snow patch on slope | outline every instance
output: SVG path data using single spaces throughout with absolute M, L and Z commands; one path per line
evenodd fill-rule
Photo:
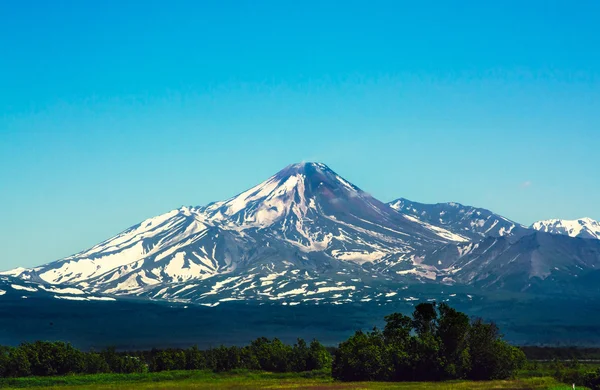
M 582 218 L 575 220 L 552 219 L 535 222 L 531 227 L 536 230 L 549 233 L 567 235 L 571 237 L 575 237 L 600 239 L 600 222 L 597 221 L 590 218 Z

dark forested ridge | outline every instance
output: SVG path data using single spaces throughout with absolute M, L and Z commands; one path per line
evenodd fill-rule
M 6 297 L 0 300 L 0 345 L 15 346 L 24 341 L 49 340 L 61 340 L 83 350 L 100 350 L 113 345 L 119 350 L 148 350 L 152 348 L 189 347 L 195 345 L 204 350 L 224 344 L 242 346 L 261 336 L 276 337 L 288 344 L 293 344 L 297 338 L 319 339 L 323 344 L 333 346 L 348 338 L 358 329 L 370 329 L 375 325 L 382 328 L 385 324 L 383 317 L 396 311 L 410 316 L 417 301 L 387 303 L 363 302 L 340 305 L 308 305 L 286 306 L 233 301 L 214 307 L 119 299 L 115 302 L 71 301 L 33 296 L 23 300 L 20 296 Z M 411 286 L 411 295 L 443 302 L 452 294 L 457 293 L 456 300 L 448 303 L 458 310 L 472 316 L 495 322 L 501 329 L 506 340 L 515 345 L 567 346 L 600 347 L 600 300 L 581 297 L 574 299 L 544 299 L 524 294 L 495 294 L 467 297 L 468 291 L 444 291 L 444 295 L 429 289 L 427 285 Z

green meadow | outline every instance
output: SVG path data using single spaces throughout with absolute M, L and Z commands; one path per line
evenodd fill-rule
M 0 388 L 8 389 L 34 388 L 39 390 L 62 389 L 102 390 L 106 389 L 123 390 L 168 389 L 313 389 L 387 389 L 458 390 L 477 390 L 498 389 L 529 390 L 542 389 L 563 390 L 571 389 L 571 386 L 563 385 L 550 377 L 539 377 L 492 381 L 407 382 L 392 383 L 386 382 L 335 382 L 327 372 L 289 373 L 282 374 L 248 371 L 236 371 L 224 373 L 216 373 L 209 371 L 172 371 L 168 372 L 137 374 L 115 374 L 77 375 L 58 377 L 35 377 L 6 379 L 0 380 Z

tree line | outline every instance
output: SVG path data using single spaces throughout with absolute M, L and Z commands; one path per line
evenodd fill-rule
M 479 380 L 508 378 L 526 362 L 523 351 L 504 342 L 496 325 L 479 319 L 473 320 L 445 304 L 423 303 L 416 306 L 411 318 L 398 312 L 385 317 L 386 324 L 383 330 L 375 329 L 369 332 L 359 331 L 330 351 L 316 340 L 308 343 L 299 338 L 294 345 L 288 345 L 278 339 L 258 338 L 245 347 L 225 346 L 204 350 L 195 347 L 184 349 L 154 349 L 149 351 L 119 352 L 112 347 L 101 351 L 83 352 L 66 343 L 41 341 L 22 344 L 16 347 L 0 347 L 0 377 L 46 376 L 74 374 L 121 373 L 137 373 L 176 370 L 212 370 L 217 372 L 243 369 L 276 372 L 300 372 L 316 370 L 331 370 L 333 378 L 344 381 L 432 381 L 452 379 L 468 379 Z
M 0 347 L 0 377 L 48 376 L 74 374 L 123 373 L 138 373 L 177 370 L 211 370 L 217 372 L 244 369 L 277 372 L 300 372 L 318 370 L 331 367 L 332 357 L 326 348 L 315 340 L 308 344 L 300 338 L 294 345 L 286 345 L 278 339 L 268 339 L 263 337 L 252 341 L 250 345 L 243 347 L 229 347 L 223 346 L 207 350 L 201 350 L 196 347 L 185 349 L 171 349 L 131 352 L 117 352 L 113 347 L 97 352 L 83 352 L 66 343 L 41 341 L 21 344 L 17 347 Z
M 523 346 L 521 348 L 529 359 L 533 360 L 552 361 L 556 359 L 561 360 L 591 360 L 600 361 L 600 348 L 596 347 L 560 347 L 538 346 Z

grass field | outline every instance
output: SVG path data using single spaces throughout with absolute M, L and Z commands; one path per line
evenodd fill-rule
M 118 390 L 177 389 L 253 389 L 261 388 L 274 389 L 403 389 L 430 390 L 483 390 L 492 389 L 535 390 L 539 389 L 564 390 L 571 389 L 570 386 L 562 385 L 549 377 L 516 379 L 516 380 L 484 382 L 455 381 L 449 382 L 390 383 L 370 382 L 350 383 L 336 382 L 326 373 L 280 374 L 241 371 L 225 373 L 216 373 L 205 371 L 175 371 L 159 373 L 118 375 L 114 374 L 90 375 L 59 377 L 0 379 L 0 389 L 34 388 L 39 390 L 60 389 Z

